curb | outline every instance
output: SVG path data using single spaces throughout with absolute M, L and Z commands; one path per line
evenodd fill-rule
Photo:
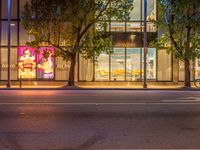
M 200 89 L 196 88 L 172 88 L 174 89 L 170 88 L 146 88 L 148 89 L 141 88 L 77 88 L 71 87 L 73 88 L 0 88 L 0 90 L 134 90 L 132 91 L 137 90 L 151 91 L 161 91 L 159 90 L 164 91 L 164 90 L 171 91 L 200 91 Z

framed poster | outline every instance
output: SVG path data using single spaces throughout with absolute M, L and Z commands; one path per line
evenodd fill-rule
M 24 79 L 32 79 L 36 78 L 36 61 L 35 52 L 34 48 L 30 47 L 19 47 L 18 50 L 18 74 L 19 78 Z
M 44 79 L 53 79 L 54 77 L 54 48 L 52 47 L 41 47 L 38 52 L 37 57 L 37 78 Z
M 37 79 L 35 78 L 42 79 L 54 79 L 54 48 L 52 47 L 42 47 L 38 48 L 38 49 L 26 46 L 22 46 L 18 47 L 18 77 L 22 79 Z

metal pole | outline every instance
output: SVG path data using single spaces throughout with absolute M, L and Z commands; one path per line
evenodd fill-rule
M 144 0 L 144 42 L 143 40 L 144 44 L 143 42 L 144 46 L 144 75 L 143 73 L 144 79 L 143 84 L 143 88 L 147 88 L 147 49 L 148 51 L 147 44 L 147 0 Z
M 10 27 L 11 21 L 11 0 L 8 0 L 8 59 L 7 57 L 8 61 L 8 69 L 7 80 L 8 80 L 7 84 L 7 88 L 10 88 L 11 87 L 10 72 L 10 46 L 11 48 L 10 43 L 10 38 L 11 34 L 10 36 L 11 30 L 10 32 L 11 28 L 11 25 Z

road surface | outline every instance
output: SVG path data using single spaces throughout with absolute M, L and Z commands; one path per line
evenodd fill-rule
M 47 90 L 43 91 L 35 90 L 0 90 L 0 150 L 62 150 L 95 149 L 93 150 L 111 149 L 115 150 L 120 149 L 142 149 L 146 148 L 153 149 L 200 149 L 200 91 L 163 91 L 156 90 L 152 91 L 138 90 L 60 90 Z

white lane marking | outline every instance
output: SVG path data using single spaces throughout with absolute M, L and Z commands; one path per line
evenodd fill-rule
M 186 102 L 200 102 L 200 100 L 161 100 L 164 102 L 175 102 L 179 103 Z
M 200 105 L 200 103 L 183 103 L 185 102 L 181 103 L 164 103 L 166 102 L 160 103 L 14 103 L 10 102 L 12 103 L 0 103 L 0 106 L 3 106 L 8 105 L 6 106 L 13 105 L 70 105 L 68 106 L 73 105 L 108 105 L 112 106 L 127 105 Z
M 180 99 L 175 99 L 169 100 L 171 99 L 161 100 L 163 102 L 180 102 L 178 103 L 183 102 L 200 102 L 200 98 L 196 97 L 188 97 Z

